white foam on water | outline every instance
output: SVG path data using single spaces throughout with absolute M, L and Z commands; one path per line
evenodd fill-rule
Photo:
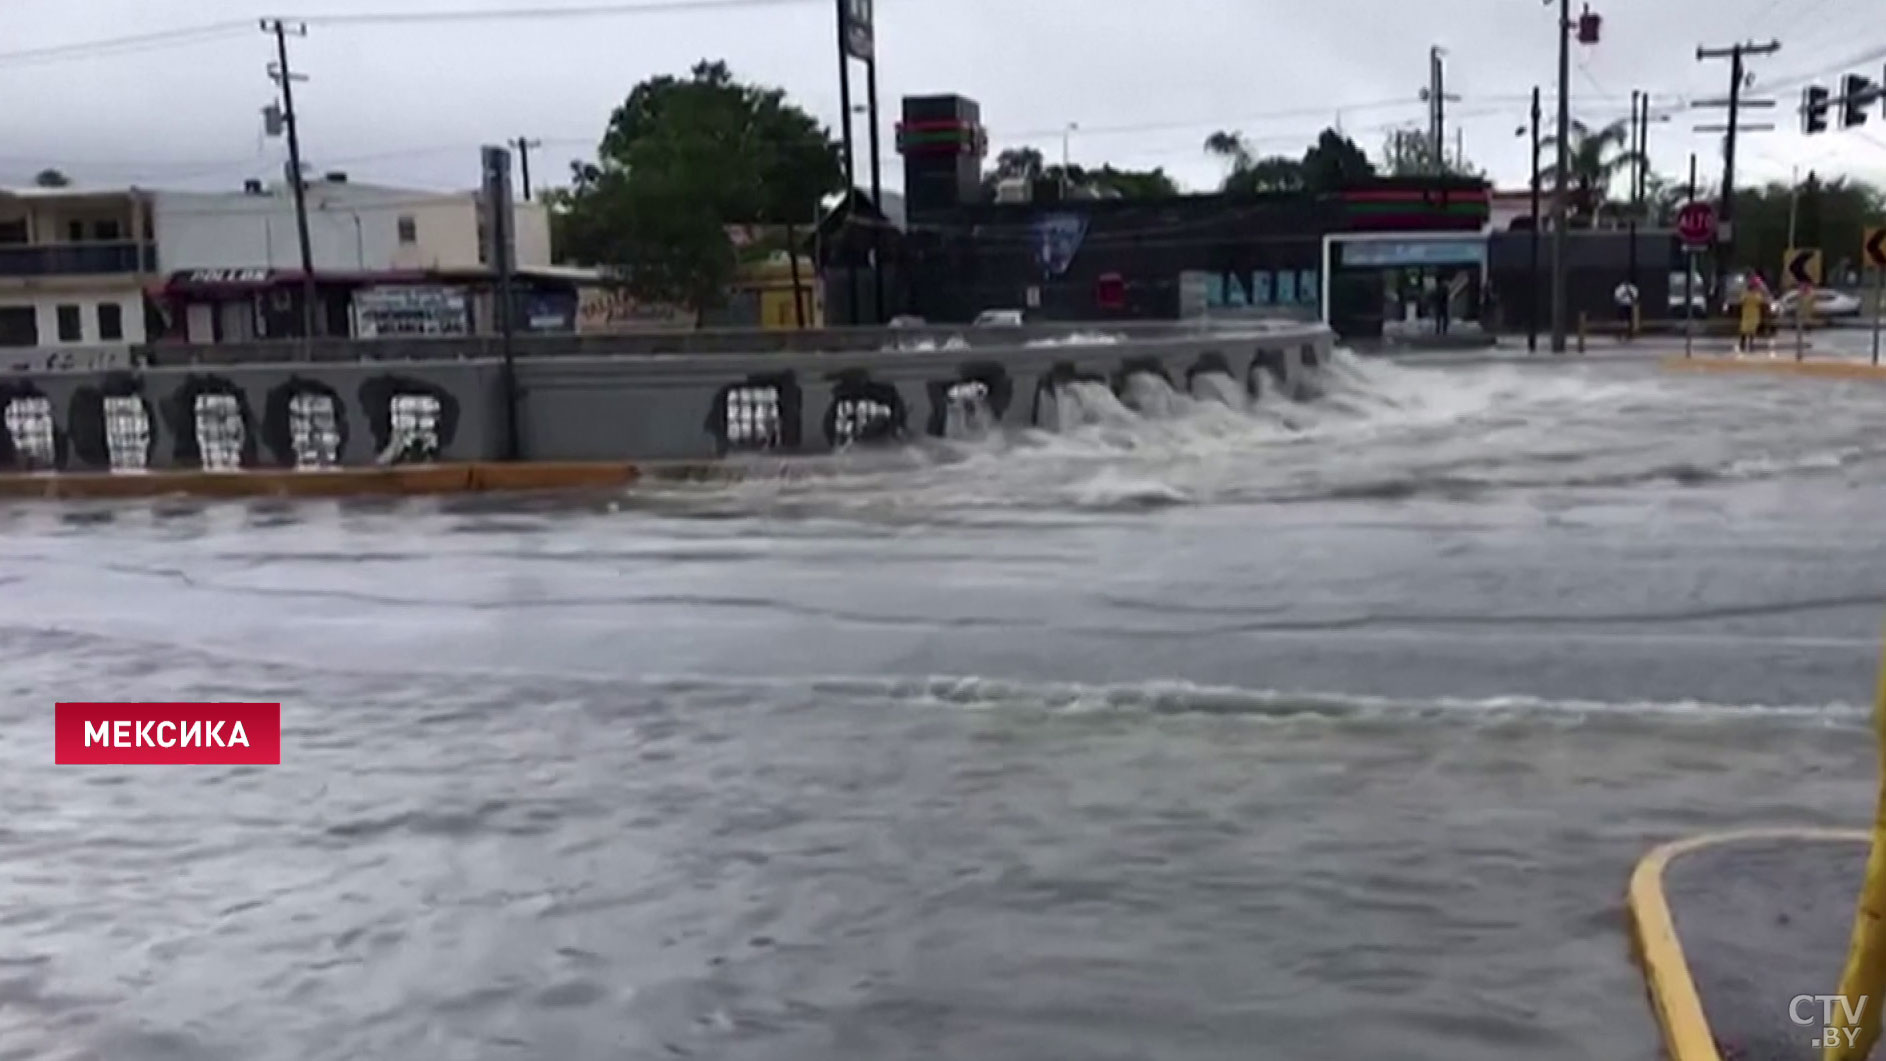
M 1239 380 L 1217 372 L 1200 374 L 1187 393 L 1146 372 L 1129 375 L 1119 396 L 1099 381 L 1072 382 L 1039 396 L 1039 428 L 993 430 L 978 438 L 930 440 L 899 450 L 806 463 L 818 470 L 786 480 L 749 481 L 721 491 L 730 503 L 781 500 L 846 512 L 1035 507 L 1110 510 L 1179 504 L 1413 496 L 1425 493 L 1587 486 L 1672 485 L 1806 473 L 1832 474 L 1886 455 L 1886 435 L 1873 427 L 1886 411 L 1886 395 L 1876 389 L 1820 387 L 1812 392 L 1813 416 L 1789 415 L 1805 392 L 1771 382 L 1730 384 L 1660 375 L 1641 366 L 1562 363 L 1548 366 L 1489 363 L 1428 368 L 1362 359 L 1340 349 L 1325 364 L 1320 398 L 1294 402 L 1268 387 L 1253 401 Z

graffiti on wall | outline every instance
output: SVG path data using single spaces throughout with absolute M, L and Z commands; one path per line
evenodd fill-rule
M 577 331 L 582 334 L 619 334 L 637 331 L 691 329 L 696 326 L 698 314 L 683 307 L 668 304 L 640 301 L 625 290 L 604 287 L 582 288 L 577 306 Z
M 1032 236 L 1037 263 L 1045 276 L 1059 276 L 1065 273 L 1080 249 L 1089 224 L 1086 216 L 1070 213 L 1057 213 L 1043 216 L 1035 220 L 1032 226 Z

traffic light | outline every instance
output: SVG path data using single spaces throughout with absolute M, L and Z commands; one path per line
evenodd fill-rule
M 1803 94 L 1803 131 L 1808 134 L 1823 132 L 1827 127 L 1827 112 L 1830 93 L 1826 88 L 1815 85 L 1807 87 Z
M 1843 82 L 1842 128 L 1849 128 L 1863 124 L 1867 121 L 1866 104 L 1870 102 L 1873 83 L 1869 78 L 1859 75 L 1847 75 Z

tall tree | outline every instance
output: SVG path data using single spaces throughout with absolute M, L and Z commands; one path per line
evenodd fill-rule
M 1845 178 L 1822 179 L 1813 173 L 1799 188 L 1777 182 L 1762 187 L 1737 189 L 1735 211 L 1736 223 L 1735 266 L 1757 269 L 1774 280 L 1789 244 L 1790 218 L 1793 214 L 1794 242 L 1796 246 L 1819 247 L 1823 252 L 1827 282 L 1837 284 L 1845 273 L 1859 270 L 1860 243 L 1866 228 L 1877 224 L 1886 211 L 1886 189 Z
M 1572 121 L 1567 142 L 1567 162 L 1566 183 L 1570 191 L 1568 207 L 1571 225 L 1590 227 L 1602 216 L 1615 212 L 1610 192 L 1617 180 L 1643 161 L 1643 157 L 1629 146 L 1630 124 L 1628 119 L 1622 119 L 1595 130 L 1581 122 Z M 1541 138 L 1541 187 L 1554 188 L 1557 182 L 1557 134 Z
M 801 224 L 813 220 L 820 197 L 843 186 L 839 147 L 817 120 L 786 99 L 782 90 L 738 82 L 724 63 L 702 61 L 684 79 L 662 74 L 638 84 L 612 115 L 593 163 L 575 164 L 571 189 L 550 198 L 562 251 L 572 260 L 614 268 L 637 297 L 705 308 L 719 304 L 736 267 L 735 250 L 725 228 L 731 224 Z
M 1220 130 L 1207 137 L 1203 145 L 1205 152 L 1225 161 L 1229 169 L 1221 190 L 1231 193 L 1329 191 L 1373 176 L 1374 168 L 1362 151 L 1346 137 L 1332 129 L 1325 129 L 1300 160 L 1280 155 L 1259 157 L 1241 134 Z
M 1365 181 L 1375 176 L 1375 168 L 1366 155 L 1355 143 L 1333 129 L 1325 129 L 1319 135 L 1315 143 L 1306 151 L 1302 163 L 1306 185 L 1313 189 L 1328 191 Z
M 1177 182 L 1161 168 L 1147 171 L 1119 169 L 1109 164 L 1092 169 L 1073 164 L 1066 166 L 1045 163 L 1043 153 L 1035 147 L 1022 146 L 999 151 L 993 166 L 983 174 L 982 183 L 985 194 L 992 197 L 997 186 L 1005 181 L 1045 179 L 1064 182 L 1073 194 L 1091 197 L 1149 198 L 1179 194 Z
M 55 168 L 47 168 L 38 172 L 34 179 L 35 186 L 43 188 L 60 188 L 70 186 L 72 182 L 64 172 Z

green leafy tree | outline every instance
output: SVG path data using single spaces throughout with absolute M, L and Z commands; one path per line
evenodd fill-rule
M 69 177 L 62 171 L 55 168 L 46 168 L 37 173 L 34 179 L 35 186 L 42 188 L 58 188 L 69 187 L 72 183 Z
M 738 264 L 728 224 L 798 225 L 813 222 L 821 196 L 843 187 L 839 147 L 813 117 L 786 99 L 783 90 L 738 82 L 724 63 L 702 61 L 684 79 L 662 74 L 638 84 L 612 115 L 593 163 L 574 164 L 572 187 L 546 198 L 553 211 L 553 235 L 565 259 L 612 268 L 636 297 L 706 308 L 720 304 Z
M 1738 189 L 1735 198 L 1734 266 L 1757 269 L 1772 280 L 1777 276 L 1790 242 L 1791 214 L 1794 246 L 1821 248 L 1827 282 L 1838 283 L 1845 272 L 1859 270 L 1860 244 L 1867 226 L 1878 225 L 1886 214 L 1886 190 L 1868 183 L 1844 178 L 1824 180 L 1812 172 L 1796 187 L 1779 181 L 1762 187 Z
M 1325 129 L 1319 135 L 1314 145 L 1306 151 L 1302 163 L 1306 185 L 1313 190 L 1329 191 L 1369 180 L 1376 175 L 1375 168 L 1366 155 L 1353 141 L 1332 129 Z

